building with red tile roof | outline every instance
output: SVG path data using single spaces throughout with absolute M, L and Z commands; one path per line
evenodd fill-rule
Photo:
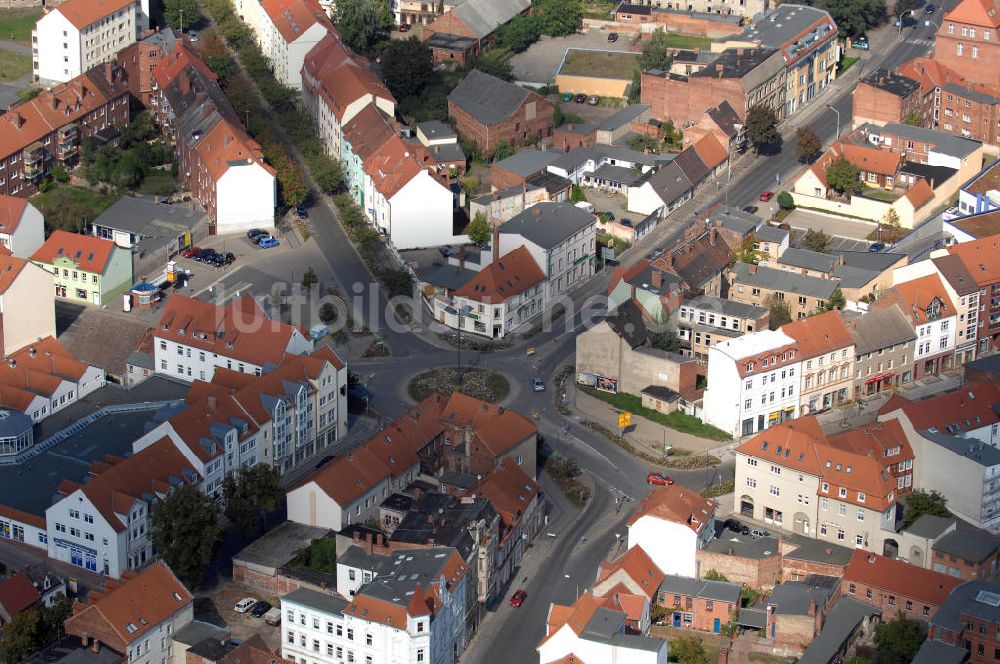
M 41 595 L 37 590 L 26 572 L 20 571 L 9 577 L 0 580 L 0 624 L 7 624 L 16 615 L 38 604 L 41 600 Z
M 13 255 L 20 258 L 28 258 L 44 244 L 44 220 L 40 211 L 33 205 L 23 198 L 5 195 L 0 195 L 0 245 L 5 248 Z
M 132 262 L 131 252 L 106 239 L 59 230 L 55 230 L 40 248 L 29 257 L 33 263 L 50 274 L 56 297 L 72 301 L 104 306 L 118 300 L 133 285 Z
M 629 549 L 640 545 L 664 574 L 696 575 L 696 553 L 714 534 L 714 522 L 718 505 L 717 501 L 703 497 L 691 489 L 676 483 L 668 486 L 657 487 L 650 490 L 627 520 Z M 673 546 L 663 547 L 655 543 L 671 540 Z
M 799 411 L 801 415 L 823 411 L 852 398 L 853 394 L 855 351 L 854 340 L 838 310 L 834 309 L 781 326 L 781 331 L 796 341 L 801 364 L 799 394 Z
M 9 353 L 4 362 L 0 363 L 0 405 L 22 412 L 37 422 L 69 405 L 106 384 L 103 369 L 80 362 L 53 337 L 49 336 Z
M 876 308 L 897 307 L 906 317 L 917 335 L 913 378 L 918 379 L 929 374 L 936 374 L 954 366 L 958 323 L 957 309 L 937 272 L 897 284 L 892 288 L 883 292 L 872 306 Z
M 995 407 L 1000 403 L 1000 389 L 991 382 L 964 386 L 960 389 L 912 401 L 899 394 L 894 395 L 879 409 L 879 415 L 884 416 L 899 410 L 903 411 L 916 430 L 933 429 L 948 434 L 981 441 L 995 446 L 1000 444 L 1000 433 L 993 432 L 1000 419 Z
M 505 586 L 508 580 L 515 575 L 527 548 L 541 529 L 542 521 L 541 489 L 534 479 L 526 474 L 522 467 L 505 458 L 500 465 L 473 489 L 475 493 L 489 500 L 501 519 L 498 547 L 498 583 Z
M 963 583 L 962 579 L 913 565 L 903 561 L 856 549 L 844 573 L 840 594 L 879 608 L 884 615 L 901 615 L 906 618 L 925 622 L 931 619 L 955 587 Z
M 249 22 L 257 42 L 266 58 L 271 62 L 275 76 L 280 83 L 299 90 L 303 87 L 302 70 L 305 59 L 314 47 L 329 35 L 336 36 L 330 18 L 316 0 L 262 0 L 259 4 L 259 21 Z
M 593 594 L 597 597 L 603 597 L 609 591 L 619 586 L 624 587 L 631 594 L 644 596 L 651 600 L 655 599 L 658 590 L 666 575 L 660 570 L 641 546 L 630 547 L 623 555 L 614 560 L 602 562 L 598 568 L 597 580 L 592 589 Z
M 114 60 L 116 53 L 136 42 L 139 36 L 149 29 L 149 0 L 134 2 L 127 0 L 66 0 L 38 19 L 32 34 L 34 79 L 44 86 L 71 80 L 92 68 Z
M 977 332 L 977 338 L 980 352 L 1000 347 L 1000 316 L 993 312 L 994 304 L 992 294 L 1000 281 L 1000 261 L 997 257 L 999 249 L 1000 235 L 991 235 L 968 242 L 959 243 L 948 248 L 950 254 L 958 257 L 982 293 L 988 294 L 989 302 L 988 314 L 981 315 Z
M 934 59 L 954 71 L 960 76 L 970 81 L 995 85 L 1000 84 L 1000 74 L 996 69 L 1000 64 L 1000 47 L 990 33 L 995 35 L 1000 26 L 1000 5 L 994 0 L 962 0 L 956 7 L 945 13 L 935 37 Z
M 126 573 L 120 582 L 107 580 L 102 591 L 91 591 L 85 603 L 74 603 L 72 614 L 64 623 L 66 634 L 80 637 L 86 647 L 93 647 L 95 641 L 120 653 L 132 653 L 141 647 L 145 657 L 148 650 L 151 662 L 170 656 L 172 635 L 193 621 L 193 596 L 163 562 L 157 562 L 138 573 Z

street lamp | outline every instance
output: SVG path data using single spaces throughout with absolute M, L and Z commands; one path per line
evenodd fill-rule
M 898 35 L 901 34 L 902 27 L 902 23 L 904 16 L 912 16 L 913 10 L 905 10 L 898 15 L 897 19 Z
M 830 104 L 827 104 L 827 108 L 834 112 L 837 118 L 836 131 L 835 139 L 839 139 L 840 129 L 840 111 L 835 108 Z
M 472 305 L 465 305 L 461 307 L 456 307 L 456 311 L 458 327 L 457 362 L 457 387 L 461 390 L 462 382 L 462 369 L 461 360 L 462 338 L 462 319 L 473 311 Z
M 731 180 L 731 169 L 733 157 L 732 153 L 728 154 L 727 173 L 727 182 L 725 196 L 725 205 L 728 206 L 728 197 Z M 741 133 L 743 129 L 743 124 L 736 123 L 732 126 L 736 131 L 736 135 L 737 147 L 742 142 Z

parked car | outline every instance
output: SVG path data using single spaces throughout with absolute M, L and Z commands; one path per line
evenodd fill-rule
M 258 242 L 258 246 L 263 249 L 267 249 L 276 247 L 280 245 L 279 241 L 271 236 L 267 236 Z
M 627 218 L 623 218 L 617 222 L 624 226 L 628 227 L 632 227 L 634 225 L 633 224 L 631 220 Z
M 774 193 L 770 191 L 762 191 L 759 196 L 759 200 L 762 202 L 768 202 L 774 197 Z
M 874 253 L 878 253 L 884 251 L 886 247 L 885 243 L 881 242 L 874 242 L 869 247 L 869 252 Z
M 203 249 L 197 254 L 193 256 L 193 260 L 200 262 L 205 262 L 212 256 L 216 254 L 216 250 L 208 248 L 210 249 Z
M 725 525 L 726 529 L 730 530 L 737 533 L 744 535 L 748 535 L 750 533 L 750 529 L 744 524 L 735 519 L 730 518 L 725 521 Z
M 256 618 L 259 618 L 265 615 L 272 607 L 272 606 L 269 602 L 261 600 L 256 603 L 253 607 L 251 611 L 251 615 Z
M 263 617 L 266 624 L 274 626 L 279 626 L 281 623 L 281 612 L 280 608 L 275 607 L 265 613 Z
M 750 532 L 750 536 L 755 539 L 769 537 L 772 535 L 768 531 L 756 529 L 752 529 Z
M 247 237 L 252 240 L 256 237 L 270 234 L 266 231 L 261 229 L 252 229 L 247 232 Z
M 189 41 L 196 43 L 200 41 L 200 39 L 197 33 L 195 32 L 189 32 L 188 35 Z
M 561 98 L 563 102 L 569 102 L 573 101 L 574 97 L 574 94 L 570 92 L 566 92 L 562 94 Z
M 672 477 L 656 472 L 652 472 L 647 475 L 647 484 L 662 486 L 672 485 L 674 482 Z
M 545 391 L 545 386 L 544 381 L 540 378 L 534 376 L 531 380 L 532 389 L 536 392 L 540 392 Z
M 190 258 L 202 251 L 201 247 L 193 246 L 181 252 L 181 256 L 186 258 Z
M 619 36 L 617 32 L 610 32 L 607 39 L 609 43 L 612 43 L 617 42 Z
M 581 93 L 576 95 L 575 99 L 576 103 L 582 103 L 586 102 L 587 96 Z
M 241 613 L 245 613 L 251 609 L 257 602 L 256 598 L 249 597 L 243 599 L 236 603 L 234 607 L 234 611 Z
M 527 597 L 527 592 L 523 589 L 518 589 L 512 596 L 510 600 L 510 605 L 516 608 L 521 606 Z
M 309 219 L 309 214 L 308 210 L 305 206 L 300 204 L 296 206 L 295 210 L 297 215 L 299 219 Z
M 927 4 L 924 8 L 924 13 L 928 15 L 933 15 L 936 11 L 936 6 L 933 4 Z
M 400 33 L 404 33 L 409 32 L 411 28 L 411 24 L 403 24 L 399 26 L 399 31 Z
M 596 96 L 590 96 L 587 100 L 587 104 L 592 106 L 596 106 L 599 102 L 599 98 Z
M 750 214 L 755 214 L 757 213 L 759 208 L 756 206 L 750 205 L 748 205 L 744 207 L 743 206 L 742 211 L 747 213 Z
M 859 36 L 852 41 L 852 48 L 868 51 L 870 47 L 868 40 L 866 36 Z
M 223 256 L 224 264 L 229 265 L 235 262 L 236 258 L 232 252 L 227 252 L 221 256 Z

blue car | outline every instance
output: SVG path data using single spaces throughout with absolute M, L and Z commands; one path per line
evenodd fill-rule
M 874 253 L 878 253 L 884 251 L 886 247 L 885 243 L 881 242 L 875 242 L 869 246 L 869 252 Z
M 267 249 L 279 246 L 280 242 L 276 239 L 272 237 L 267 237 L 262 239 L 258 242 L 258 246 L 263 249 Z

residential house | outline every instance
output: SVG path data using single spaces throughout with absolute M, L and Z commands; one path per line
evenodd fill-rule
M 1000 60 L 1000 47 L 997 43 L 996 34 L 1000 27 L 1000 19 L 992 2 L 985 3 L 978 0 L 964 0 L 944 14 L 935 36 L 935 47 L 934 59 L 966 80 L 992 85 L 1000 84 L 1000 77 L 995 70 Z
M 650 265 L 653 270 L 665 272 L 664 280 L 671 280 L 667 275 L 672 275 L 682 282 L 685 296 L 691 297 L 701 295 L 720 297 L 725 295 L 728 285 L 724 275 L 733 258 L 733 253 L 718 226 L 701 229 L 696 225 L 684 230 L 683 235 L 676 235 L 663 243 L 657 251 Z
M 637 179 L 627 190 L 627 211 L 648 214 L 658 211 L 661 217 L 667 216 L 690 199 L 695 186 L 678 163 L 669 162 L 655 171 L 647 171 L 642 178 Z
M 242 124 L 243 112 L 234 109 L 218 84 L 217 77 L 186 42 L 177 40 L 172 49 L 153 72 L 156 93 L 151 101 L 158 123 L 174 153 L 183 182 L 203 205 L 212 223 L 211 232 L 221 234 L 243 231 L 255 227 L 273 227 L 277 193 L 276 172 L 265 162 L 261 146 L 249 136 Z
M 657 349 L 651 345 L 649 327 L 641 311 L 632 299 L 623 303 L 594 325 L 580 333 L 576 339 L 576 374 L 578 382 L 607 392 L 640 395 L 652 390 L 658 390 L 660 394 L 658 410 L 675 408 L 680 398 L 691 398 L 695 395 L 698 375 L 697 363 L 689 357 Z M 668 401 L 672 407 L 664 406 Z
M 182 485 L 200 486 L 201 479 L 181 452 L 170 440 L 165 438 L 127 458 L 109 456 L 93 463 L 78 483 L 68 478 L 61 483 L 55 502 L 45 512 L 48 557 L 112 578 L 121 578 L 125 572 L 145 567 L 155 556 L 151 539 L 150 512 L 154 504 Z
M 266 368 L 278 366 L 285 354 L 300 355 L 313 352 L 313 342 L 301 329 L 269 318 L 264 310 L 251 294 L 246 293 L 225 305 L 221 305 L 180 295 L 169 297 L 153 334 L 155 371 L 186 381 L 200 380 L 211 381 L 216 368 L 223 367 L 240 372 L 260 375 Z
M 685 346 L 685 354 L 703 363 L 708 362 L 708 349 L 720 341 L 741 336 L 755 331 L 768 329 L 769 312 L 767 308 L 706 295 L 700 295 L 682 303 L 678 311 L 677 322 L 677 332 Z
M 915 423 L 901 406 L 879 413 L 878 421 L 884 423 L 897 419 L 919 462 L 915 467 L 913 486 L 927 491 L 936 490 L 948 496 L 950 512 L 977 527 L 995 532 L 1000 528 L 1000 487 L 995 479 L 1000 472 L 1000 450 L 983 442 L 962 437 L 961 431 L 949 432 L 933 426 L 924 429 L 920 420 Z M 950 416 L 945 419 L 951 422 L 958 420 L 957 416 Z
M 627 613 L 627 630 L 633 633 L 643 634 L 647 632 L 650 626 L 651 603 L 657 602 L 657 593 L 665 577 L 642 547 L 638 546 L 629 549 L 613 561 L 601 563 L 597 573 L 596 581 L 591 591 L 595 598 L 606 598 Z
M 440 121 L 435 120 L 416 124 L 415 136 L 406 141 L 414 150 L 417 159 L 425 168 L 432 169 L 435 173 L 455 177 L 463 175 L 466 170 L 466 157 L 458 141 L 458 136 L 455 131 Z
M 776 424 L 798 417 L 800 404 L 799 392 L 802 364 L 796 340 L 781 331 L 762 330 L 716 343 L 708 349 L 708 387 L 705 391 L 703 417 L 706 422 L 736 437 L 752 435 Z
M 475 495 L 481 496 L 490 501 L 500 518 L 500 536 L 497 545 L 497 581 L 503 588 L 516 575 L 527 548 L 538 534 L 543 524 L 541 488 L 524 471 L 522 467 L 505 459 L 498 467 L 473 489 Z
M 836 577 L 814 574 L 808 576 L 802 581 L 787 581 L 775 586 L 773 593 L 766 601 L 766 620 L 764 631 L 768 638 L 777 646 L 795 650 L 804 650 L 820 632 L 828 614 L 839 597 L 838 587 L 842 581 Z
M 841 592 L 844 596 L 851 597 L 880 609 L 884 615 L 901 615 L 907 619 L 927 621 L 934 615 L 954 588 L 962 583 L 960 579 L 912 565 L 908 563 L 872 553 L 856 550 L 844 573 Z
M 390 568 L 359 588 L 350 601 L 303 587 L 284 596 L 281 603 L 283 617 L 282 656 L 295 661 L 305 658 L 326 664 L 343 661 L 384 661 L 391 657 L 405 663 L 430 662 L 455 664 L 468 641 L 465 620 L 470 607 L 466 603 L 466 591 L 471 582 L 469 570 L 457 551 L 447 547 L 436 547 L 421 551 L 413 550 L 395 554 Z
M 629 549 L 638 546 L 645 550 L 653 562 L 663 573 L 692 577 L 698 576 L 696 554 L 714 535 L 714 523 L 718 503 L 714 500 L 705 498 L 688 488 L 676 483 L 668 486 L 652 488 L 642 500 L 627 520 Z M 666 540 L 673 544 L 669 547 L 664 547 L 660 544 Z
M 527 185 L 528 180 L 549 173 L 548 166 L 561 159 L 563 155 L 555 150 L 542 150 L 532 147 L 528 147 L 520 150 L 505 159 L 494 162 L 490 169 L 490 181 L 492 191 L 504 190 L 517 186 L 523 186 Z
M 0 365 L 0 404 L 10 409 L 26 414 L 36 423 L 105 385 L 105 375 L 102 369 L 80 362 L 52 336 L 48 336 L 8 353 L 7 361 Z M 12 431 L 16 422 L 11 421 Z
M 909 320 L 917 336 L 914 358 L 914 378 L 918 379 L 930 374 L 936 374 L 954 366 L 956 334 L 958 324 L 956 308 L 936 273 L 898 284 L 881 295 L 872 306 L 876 308 L 897 307 Z
M 859 81 L 852 94 L 852 128 L 867 123 L 882 125 L 893 123 L 900 123 L 908 119 L 916 119 L 922 126 L 926 122 L 919 81 L 883 68 L 877 68 Z
M 759 306 L 768 307 L 772 297 L 783 301 L 788 305 L 790 314 L 794 320 L 802 319 L 825 307 L 839 286 L 839 280 L 807 276 L 793 273 L 762 265 L 755 265 L 738 262 L 733 264 L 728 274 L 729 285 L 728 298 L 737 302 Z
M 546 621 L 546 634 L 537 647 L 540 664 L 574 664 L 581 662 L 626 661 L 637 664 L 667 664 L 668 642 L 664 639 L 629 633 L 628 628 L 628 614 L 606 598 L 600 599 L 585 591 L 571 606 L 550 604 Z
M 789 232 L 776 226 L 764 225 L 755 230 L 753 236 L 754 241 L 752 247 L 758 253 L 759 263 L 766 265 L 776 262 L 789 247 Z
M 897 435 L 879 445 L 866 438 L 894 434 L 868 430 L 869 434 L 840 438 L 826 438 L 814 417 L 808 416 L 791 422 L 782 423 L 763 432 L 736 448 L 736 484 L 739 497 L 736 508 L 742 514 L 798 534 L 841 545 L 881 552 L 887 531 L 891 536 L 895 520 L 897 492 L 895 479 L 888 475 L 885 462 L 875 455 L 896 442 Z M 907 455 L 899 451 L 900 460 Z
M 37 22 L 32 32 L 33 79 L 45 87 L 75 79 L 91 69 L 113 60 L 118 52 L 136 42 L 138 37 L 148 30 L 150 13 L 148 0 L 133 2 L 126 0 L 66 0 L 42 16 Z
M 56 297 L 87 304 L 102 306 L 113 302 L 131 287 L 133 280 L 131 255 L 112 241 L 60 230 L 56 230 L 30 258 L 33 263 L 51 275 Z
M 52 276 L 43 268 L 30 261 L 10 255 L 0 255 L 0 349 L 5 357 L 11 357 L 19 350 L 28 346 L 37 340 L 55 336 L 55 295 Z
M 11 576 L 0 580 L 0 624 L 7 625 L 15 615 L 40 605 L 41 596 L 29 577 L 25 572 L 16 572 Z
M 469 216 L 474 219 L 480 213 L 486 216 L 487 220 L 494 224 L 506 222 L 532 205 L 536 203 L 550 200 L 547 190 L 541 186 L 530 184 L 525 183 L 498 190 L 470 200 L 470 207 Z
M 18 258 L 27 259 L 44 244 L 44 219 L 40 211 L 33 205 L 25 199 L 6 195 L 0 195 L 0 243 L 9 253 Z
M 608 308 L 613 311 L 631 300 L 645 319 L 654 322 L 666 322 L 682 303 L 686 286 L 678 275 L 665 269 L 655 268 L 649 258 L 644 258 L 631 267 L 617 267 L 612 273 L 608 289 Z
M 139 573 L 126 578 L 121 582 L 106 581 L 103 590 L 90 593 L 85 604 L 75 604 L 72 614 L 64 621 L 64 629 L 68 635 L 78 636 L 89 648 L 94 645 L 91 641 L 110 647 L 137 664 L 150 664 L 159 663 L 171 658 L 172 635 L 194 620 L 194 604 L 192 595 L 164 563 L 155 563 Z
M 150 108 L 151 102 L 155 95 L 153 70 L 172 51 L 179 34 L 173 28 L 167 27 L 162 29 L 158 27 L 140 40 L 117 53 L 115 62 L 124 70 L 134 108 Z
M 1000 645 L 997 640 L 997 631 L 1000 626 L 1000 585 L 989 581 L 969 581 L 954 589 L 929 622 L 927 637 L 914 659 L 914 664 L 936 664 L 940 662 L 968 662 L 972 664 L 986 664 L 994 660 Z
M 838 310 L 832 310 L 781 326 L 781 332 L 795 340 L 800 362 L 799 413 L 803 415 L 824 411 L 851 399 L 853 395 L 855 343 Z
M 978 288 L 977 346 L 976 350 L 981 353 L 996 349 L 1000 344 L 1000 295 L 1000 263 L 996 259 L 996 243 L 1000 235 L 993 235 L 975 241 L 956 244 L 948 248 L 949 253 L 958 257 Z M 975 307 L 973 296 L 969 294 L 968 313 L 968 323 L 972 325 L 972 317 Z
M 742 18 L 749 18 L 763 13 L 768 9 L 769 3 L 765 0 L 751 0 L 744 5 L 734 6 L 726 6 L 713 5 L 710 0 L 699 0 L 687 5 L 670 2 L 665 6 L 655 5 L 648 0 L 640 0 L 634 3 L 620 3 L 615 10 L 615 21 L 620 22 L 629 22 L 636 23 L 655 22 L 662 23 L 664 19 L 659 18 L 659 14 L 668 12 L 689 20 L 696 17 L 706 20 L 715 20 L 720 21 L 725 18 L 730 18 L 738 22 Z
M 262 0 L 259 4 L 260 20 L 249 24 L 257 29 L 254 36 L 264 56 L 271 63 L 273 74 L 279 83 L 297 89 L 303 89 L 302 70 L 306 57 L 317 44 L 332 32 L 332 25 L 326 13 L 315 0 Z
M 421 3 L 416 0 L 398 0 L 392 4 L 392 9 L 395 15 L 395 22 L 399 25 L 427 25 L 437 17 L 454 9 L 456 5 L 461 4 L 461 0 L 447 0 L 437 3 Z
M 873 309 L 863 315 L 843 313 L 848 331 L 853 339 L 855 352 L 853 398 L 861 399 L 894 389 L 913 380 L 913 362 L 916 346 L 916 333 L 903 313 L 896 306 L 883 309 Z
M 733 611 L 740 609 L 742 587 L 738 584 L 721 581 L 709 581 L 674 575 L 665 575 L 657 591 L 657 603 L 667 609 L 667 623 L 677 628 L 717 633 L 732 620 Z
M 872 639 L 880 622 L 881 614 L 873 607 L 849 598 L 839 598 L 824 621 L 821 631 L 805 649 L 799 661 L 803 664 L 827 664 L 848 656 L 859 644 L 867 642 Z
M 827 436 L 827 442 L 836 448 L 859 455 L 872 455 L 883 460 L 882 472 L 885 481 L 895 485 L 895 492 L 898 497 L 911 493 L 913 485 L 915 453 L 900 425 L 891 421 L 873 423 L 867 426 L 858 427 Z
M 122 69 L 107 64 L 92 69 L 66 82 L 42 91 L 30 100 L 13 104 L 4 115 L 0 127 L 0 194 L 27 197 L 37 192 L 42 178 L 50 173 L 56 164 L 70 170 L 79 163 L 80 146 L 84 138 L 92 138 L 100 143 L 112 142 L 117 136 L 118 128 L 129 122 L 129 91 Z
M 372 105 L 391 117 L 394 113 L 395 100 L 388 88 L 372 70 L 370 62 L 362 56 L 352 51 L 333 33 L 327 33 L 305 56 L 302 68 L 302 93 L 304 105 L 318 128 L 323 145 L 327 153 L 343 159 L 342 143 L 345 126 L 367 106 Z
M 494 31 L 518 15 L 527 13 L 530 8 L 529 0 L 468 0 L 456 4 L 452 10 L 438 17 L 424 27 L 423 34 L 424 42 L 431 50 L 435 64 L 456 62 L 458 66 L 463 66 L 468 56 L 478 52 L 492 41 Z
M 997 536 L 954 517 L 942 517 L 925 514 L 900 532 L 899 551 L 909 563 L 963 580 L 981 580 L 991 578 L 997 570 L 1000 553 L 1000 540 Z
M 472 70 L 448 96 L 448 113 L 460 135 L 477 146 L 483 154 L 492 155 L 498 143 L 503 142 L 510 146 L 517 146 L 531 138 L 552 136 L 554 105 L 536 93 L 477 70 Z M 440 19 L 459 18 L 454 10 Z M 486 1 L 470 0 L 481 5 Z M 461 7 L 469 7 L 469 0 Z
M 991 163 L 963 185 L 959 191 L 958 210 L 962 215 L 971 215 L 1000 209 L 1000 167 L 1000 159 Z
M 991 383 L 981 383 L 964 386 L 960 389 L 938 394 L 912 402 L 900 394 L 895 395 L 880 408 L 879 413 L 887 415 L 897 410 L 903 410 L 915 430 L 934 429 L 959 437 L 978 441 L 995 447 L 1000 446 L 1000 416 L 994 410 L 994 406 L 1000 402 L 1000 389 Z
M 625 194 L 625 187 L 634 186 L 639 180 L 639 176 L 647 173 L 658 163 L 674 159 L 673 155 L 666 157 L 647 154 L 624 146 L 597 144 L 592 148 L 574 148 L 564 154 L 556 155 L 556 159 L 547 165 L 548 172 L 567 179 L 581 186 Z
M 568 202 L 540 202 L 530 207 L 499 226 L 494 234 L 493 243 L 499 243 L 499 256 L 506 256 L 522 246 L 526 248 L 545 277 L 543 296 L 545 302 L 553 306 L 558 297 L 575 289 L 590 279 L 594 275 L 596 244 L 595 215 Z

